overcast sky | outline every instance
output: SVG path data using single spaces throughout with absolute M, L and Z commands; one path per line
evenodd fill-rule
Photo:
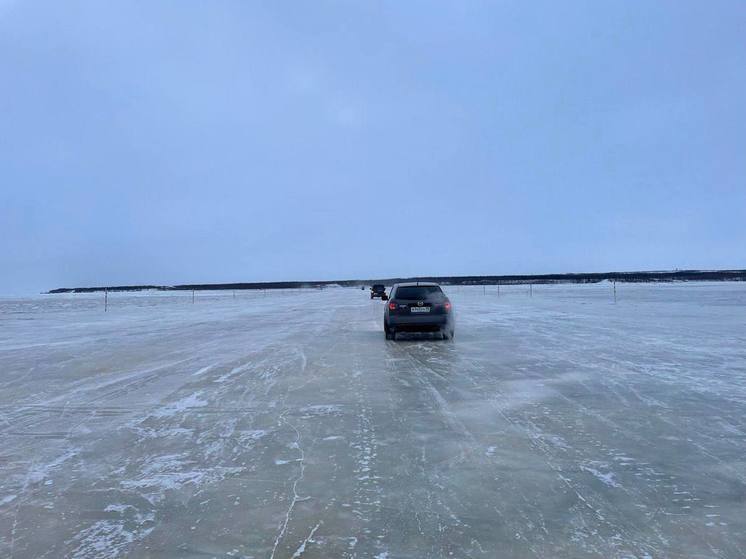
M 357 278 L 437 274 L 499 274 L 746 266 L 746 1 L 640 2 L 157 2 L 28 2 L 0 0 L 0 294 L 37 291 L 61 286 Z

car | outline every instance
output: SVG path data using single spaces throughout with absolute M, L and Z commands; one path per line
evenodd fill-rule
M 429 282 L 412 282 L 396 284 L 391 288 L 388 304 L 384 308 L 384 330 L 386 339 L 395 340 L 399 332 L 432 332 L 439 333 L 443 339 L 453 339 L 455 330 L 454 312 L 450 301 L 438 284 Z
M 373 284 L 370 290 L 370 299 L 377 298 L 385 299 L 386 291 L 385 285 L 381 284 Z

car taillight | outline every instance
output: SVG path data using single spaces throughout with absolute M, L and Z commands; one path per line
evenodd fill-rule
M 447 301 L 446 301 L 444 305 L 445 310 L 446 312 L 450 312 L 451 308 L 451 303 Z
M 389 302 L 388 306 L 390 310 L 396 310 L 397 306 L 395 302 Z

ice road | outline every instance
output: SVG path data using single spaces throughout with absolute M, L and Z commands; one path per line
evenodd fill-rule
M 746 558 L 746 284 L 618 285 L 618 301 L 614 304 L 611 285 L 560 286 L 506 287 L 446 288 L 457 314 L 455 342 L 424 339 L 384 341 L 381 302 L 356 289 L 221 293 L 171 294 L 112 295 L 105 314 L 102 294 L 0 299 L 0 556 L 13 558 L 212 557 L 297 558 L 688 558 Z

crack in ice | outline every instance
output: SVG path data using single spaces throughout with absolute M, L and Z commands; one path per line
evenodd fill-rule
M 296 439 L 293 446 L 299 450 L 300 456 L 297 460 L 300 466 L 300 472 L 297 478 L 294 480 L 292 488 L 293 492 L 293 497 L 286 513 L 279 532 L 275 539 L 274 545 L 269 559 L 274 559 L 278 547 L 280 542 L 284 536 L 288 526 L 293 509 L 297 503 L 307 499 L 308 498 L 301 498 L 297 491 L 298 483 L 304 478 L 305 462 L 304 463 L 305 455 L 303 448 L 300 445 L 301 438 L 300 433 L 294 425 L 286 421 L 283 416 L 283 420 L 296 432 Z
M 321 521 L 317 523 L 294 553 L 290 559 L 297 559 L 301 557 L 305 550 L 307 543 L 315 541 L 312 539 L 317 529 L 321 526 Z

